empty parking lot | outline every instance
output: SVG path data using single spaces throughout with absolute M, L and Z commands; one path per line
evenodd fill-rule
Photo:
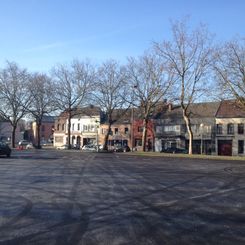
M 240 161 L 218 161 L 174 158 L 134 156 L 122 153 L 115 154 L 97 153 L 82 153 L 77 151 L 29 150 L 31 151 L 14 152 L 13 157 L 9 159 L 0 157 L 0 244 L 245 244 L 245 163 Z

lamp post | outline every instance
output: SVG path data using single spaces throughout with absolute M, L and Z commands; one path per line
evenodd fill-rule
M 99 124 L 98 126 L 99 121 L 97 120 L 95 120 L 96 126 L 96 149 L 98 153 L 99 151 L 99 147 L 98 136 L 98 132 Z
M 134 134 L 133 136 L 134 132 L 133 133 L 134 130 L 133 124 L 134 122 L 134 109 L 132 104 L 131 118 L 131 150 L 133 153 L 134 143 Z
M 203 153 L 203 128 L 204 124 L 202 122 L 200 125 L 201 141 L 201 156 Z

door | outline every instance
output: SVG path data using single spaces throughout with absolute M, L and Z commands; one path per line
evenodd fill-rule
M 231 156 L 232 156 L 232 140 L 218 140 L 218 155 Z

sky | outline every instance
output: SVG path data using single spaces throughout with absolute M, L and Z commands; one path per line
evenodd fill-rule
M 74 59 L 88 59 L 98 64 L 109 59 L 115 59 L 122 63 L 126 63 L 127 57 L 132 56 L 136 57 L 142 54 L 152 45 L 153 41 L 158 42 L 171 39 L 171 20 L 181 20 L 186 16 L 190 16 L 190 23 L 194 28 L 201 22 L 206 24 L 210 32 L 215 34 L 216 40 L 221 41 L 230 40 L 236 36 L 245 37 L 245 0 L 239 0 L 117 0 L 0 0 L 0 68 L 4 67 L 7 61 L 13 61 L 32 72 L 49 72 L 53 66 L 61 63 L 66 65 Z

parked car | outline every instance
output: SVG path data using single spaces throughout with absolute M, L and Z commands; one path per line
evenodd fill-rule
M 94 145 L 85 145 L 82 147 L 82 151 L 95 152 L 97 151 L 97 147 Z
M 80 149 L 80 145 L 78 144 L 74 144 L 70 147 L 73 149 L 79 150 Z
M 33 149 L 34 147 L 32 143 L 30 143 L 26 145 L 26 149 Z
M 130 151 L 130 147 L 126 145 L 127 146 L 116 146 L 114 149 L 115 152 L 129 152 Z
M 178 153 L 187 154 L 188 152 L 188 150 L 184 148 L 169 147 L 169 148 L 164 149 L 160 152 L 167 153 Z
M 63 150 L 68 149 L 68 145 L 66 143 L 65 145 L 57 146 L 56 149 L 59 150 Z
M 27 146 L 31 144 L 32 144 L 32 143 L 26 140 L 21 140 L 20 142 L 19 140 L 18 147 L 20 149 L 27 149 Z
M 0 155 L 7 155 L 5 156 L 10 157 L 11 155 L 11 149 L 10 148 L 6 143 L 0 142 Z

